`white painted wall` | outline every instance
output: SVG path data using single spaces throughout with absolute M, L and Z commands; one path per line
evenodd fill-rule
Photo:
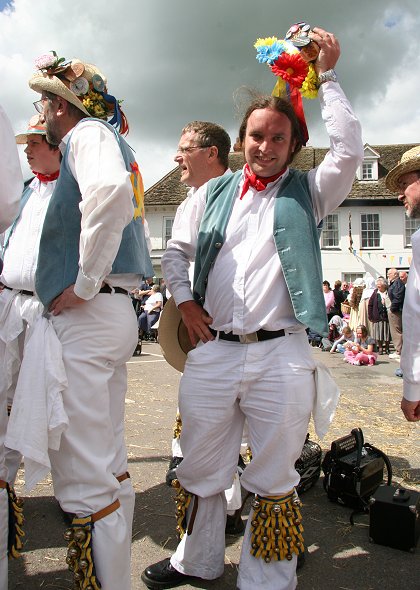
M 371 205 L 362 207 L 340 207 L 334 212 L 339 215 L 340 250 L 321 249 L 324 278 L 332 284 L 338 279 L 342 280 L 344 273 L 370 273 L 375 277 L 381 275 L 386 276 L 386 269 L 393 266 L 398 267 L 408 267 L 411 261 L 411 247 L 405 248 L 404 243 L 405 212 L 402 206 L 382 206 L 376 207 Z M 360 250 L 360 226 L 360 213 L 379 213 L 381 229 L 381 249 Z M 354 254 L 349 251 L 348 223 L 349 211 L 351 211 L 351 222 Z

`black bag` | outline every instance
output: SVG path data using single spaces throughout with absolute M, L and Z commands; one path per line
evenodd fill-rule
M 327 452 L 322 463 L 322 469 L 324 473 L 324 488 L 330 500 L 350 507 L 357 511 L 366 511 L 370 497 L 383 482 L 385 465 L 387 469 L 387 485 L 391 485 L 392 469 L 388 457 L 381 451 L 368 443 L 364 443 L 362 429 L 354 428 L 349 435 L 333 441 L 331 445 L 331 450 Z
M 320 445 L 309 439 L 309 435 L 308 433 L 300 456 L 295 464 L 295 468 L 298 472 L 300 476 L 299 484 L 295 487 L 299 495 L 313 486 L 320 477 L 322 452 Z

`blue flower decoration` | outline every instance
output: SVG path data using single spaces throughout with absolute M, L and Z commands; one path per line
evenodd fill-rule
M 267 63 L 271 66 L 276 60 L 283 52 L 287 50 L 284 44 L 280 41 L 275 41 L 272 45 L 262 46 L 258 48 L 256 59 L 261 63 Z

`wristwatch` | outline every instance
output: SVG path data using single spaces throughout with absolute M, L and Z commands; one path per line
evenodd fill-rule
M 330 81 L 336 82 L 338 79 L 336 73 L 334 69 L 330 69 L 318 75 L 318 82 L 319 86 L 325 82 Z

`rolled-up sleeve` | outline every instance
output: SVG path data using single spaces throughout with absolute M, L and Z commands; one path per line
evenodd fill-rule
M 69 166 L 78 183 L 81 194 L 81 221 L 79 270 L 74 289 L 76 295 L 84 299 L 92 299 L 100 289 L 104 278 L 110 273 L 120 245 L 124 228 L 130 223 L 134 213 L 130 175 L 126 168 L 119 145 L 112 131 L 99 122 L 87 121 L 79 125 L 70 138 Z
M 326 127 L 330 142 L 329 150 L 321 164 L 309 172 L 308 179 L 313 201 L 315 215 L 318 223 L 327 215 L 341 204 L 348 195 L 352 187 L 357 169 L 363 161 L 364 150 L 362 141 L 361 126 L 349 102 L 339 84 L 335 82 L 327 82 L 319 88 L 319 94 L 322 117 Z
M 162 271 L 169 290 L 174 298 L 177 305 L 178 305 L 193 298 L 189 274 L 190 263 L 194 262 L 199 228 L 206 202 L 207 183 L 201 187 L 193 194 L 188 197 L 178 208 L 174 221 L 172 229 L 172 238 L 168 241 L 167 249 L 162 258 Z
M 410 401 L 420 401 L 420 333 L 419 329 L 420 319 L 420 229 L 412 237 L 412 259 L 406 291 L 403 313 L 403 345 L 401 355 L 401 368 L 403 372 L 403 392 L 404 398 Z

